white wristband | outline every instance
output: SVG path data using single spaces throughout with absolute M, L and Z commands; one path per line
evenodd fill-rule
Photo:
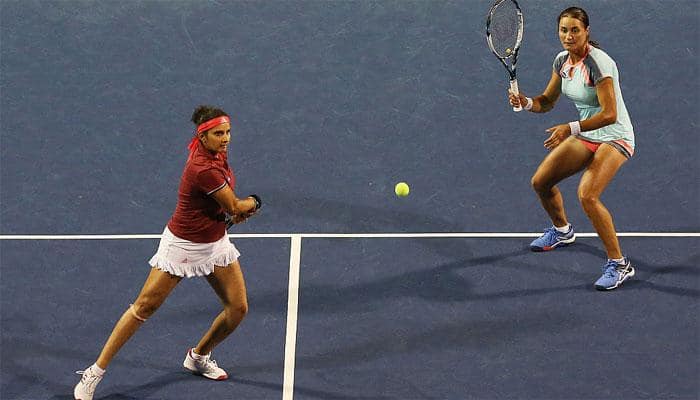
M 526 103 L 523 107 L 523 109 L 528 111 L 532 109 L 533 105 L 533 99 L 528 97 L 526 97 Z
M 574 122 L 569 122 L 569 126 L 571 131 L 571 135 L 576 136 L 580 134 L 581 132 L 580 122 L 578 121 L 572 121 Z

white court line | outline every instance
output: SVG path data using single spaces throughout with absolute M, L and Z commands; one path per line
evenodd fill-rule
M 134 239 L 160 239 L 162 234 L 114 234 L 110 235 L 100 234 L 89 234 L 87 235 L 0 235 L 0 240 L 111 240 Z M 234 238 L 290 238 L 294 234 L 229 234 L 229 237 Z
M 285 349 L 284 375 L 283 388 L 283 400 L 293 400 L 296 348 L 297 326 L 298 300 L 301 246 L 301 235 L 292 235 L 291 241 L 289 277 L 287 319 Z
M 534 237 L 541 236 L 541 232 L 520 233 L 512 232 L 473 232 L 453 233 L 447 232 L 441 233 L 436 233 L 309 233 L 267 234 L 229 234 L 229 238 L 291 238 L 295 237 L 308 238 L 511 238 Z M 116 234 L 110 235 L 94 234 L 92 235 L 0 235 L 0 240 L 111 240 L 134 239 L 161 239 L 161 234 Z M 700 237 L 700 232 L 618 232 L 616 236 L 623 237 Z M 576 234 L 577 237 L 597 237 L 596 233 L 585 232 Z
M 446 232 L 444 233 L 367 233 L 350 234 L 330 233 L 326 234 L 320 233 L 316 233 L 300 234 L 305 238 L 509 238 L 538 237 L 542 235 L 542 232 L 521 233 L 510 232 L 474 232 L 452 233 Z M 618 232 L 616 236 L 625 237 L 700 237 L 700 232 Z M 597 237 L 597 233 L 576 233 L 576 237 Z

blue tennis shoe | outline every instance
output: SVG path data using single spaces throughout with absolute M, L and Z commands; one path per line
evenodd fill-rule
M 553 226 L 545 230 L 543 235 L 533 241 L 530 245 L 530 249 L 536 252 L 549 251 L 559 247 L 567 246 L 575 241 L 575 233 L 572 225 L 571 224 L 567 233 L 561 233 Z
M 630 261 L 624 256 L 623 262 L 619 263 L 613 260 L 608 260 L 603 267 L 603 274 L 595 283 L 595 288 L 598 290 L 612 290 L 620 286 L 625 281 L 635 275 L 635 270 L 632 266 Z

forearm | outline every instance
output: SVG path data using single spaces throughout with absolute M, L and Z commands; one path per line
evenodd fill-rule
M 232 190 L 227 186 L 212 194 L 214 198 L 224 210 L 224 211 L 230 215 L 236 215 L 250 213 L 254 212 L 258 208 L 260 207 L 258 202 L 260 198 L 256 199 L 253 195 L 243 198 L 238 198 Z
M 544 95 L 540 95 L 532 98 L 533 105 L 530 111 L 536 113 L 545 113 L 550 111 L 553 109 L 555 102 L 551 101 Z
M 250 197 L 241 199 L 235 198 L 223 205 L 225 212 L 231 215 L 236 215 L 250 213 L 255 210 L 255 200 Z
M 599 112 L 590 118 L 583 120 L 579 121 L 580 127 L 582 132 L 595 130 L 612 124 L 616 122 L 616 118 L 613 116 L 607 115 L 601 112 Z
M 243 199 L 238 199 L 234 202 L 234 206 L 235 212 L 240 213 L 249 213 L 255 211 L 256 207 L 256 200 L 252 197 L 248 197 Z

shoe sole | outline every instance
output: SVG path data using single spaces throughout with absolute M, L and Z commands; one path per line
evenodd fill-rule
M 531 251 L 536 252 L 542 252 L 549 251 L 553 250 L 558 247 L 565 247 L 575 242 L 576 237 L 574 235 L 571 239 L 562 240 L 556 243 L 552 246 L 539 247 L 537 246 L 530 246 Z
M 222 381 L 228 379 L 228 375 L 226 374 L 222 376 L 216 377 L 211 377 L 201 373 L 198 371 L 189 369 L 189 368 L 183 366 L 184 369 L 194 375 L 201 376 L 211 380 L 220 381 Z
M 188 349 L 188 350 L 185 361 L 183 361 L 183 368 L 194 375 L 201 376 L 211 380 L 220 381 L 228 379 L 228 375 L 226 372 L 224 375 L 217 377 L 211 377 L 204 374 L 195 369 L 190 369 L 187 365 L 187 360 L 190 359 L 190 351 L 193 349 Z
M 627 274 L 625 276 L 622 280 L 618 281 L 614 286 L 608 287 L 603 286 L 595 285 L 596 290 L 602 291 L 606 291 L 615 289 L 620 286 L 623 282 L 632 277 L 635 275 L 635 269 L 631 266 L 631 271 Z

